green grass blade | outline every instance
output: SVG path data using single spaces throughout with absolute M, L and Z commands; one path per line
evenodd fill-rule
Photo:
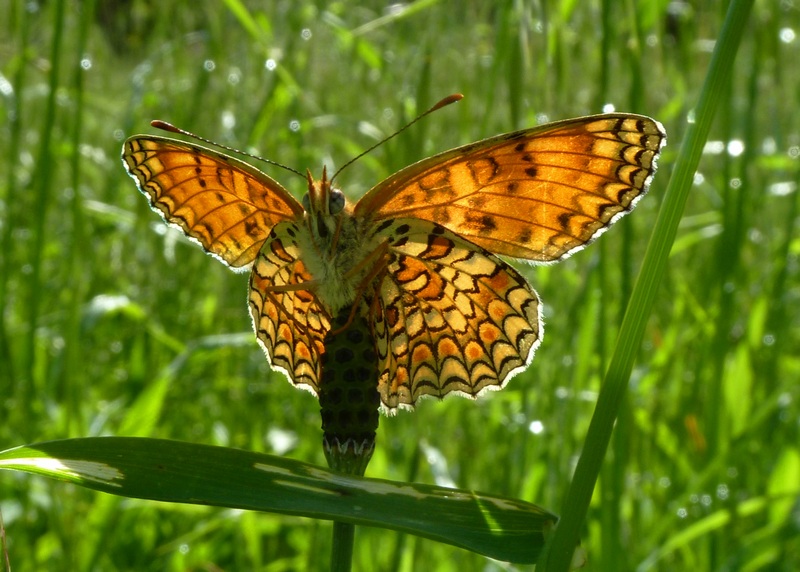
M 730 78 L 736 53 L 744 31 L 753 2 L 749 0 L 735 0 L 731 4 L 718 42 L 715 49 L 693 121 L 690 125 L 680 151 L 648 248 L 621 327 L 617 343 L 602 387 L 575 475 L 563 504 L 562 519 L 547 550 L 544 560 L 544 568 L 550 572 L 569 570 L 573 552 L 579 541 L 580 533 L 616 419 L 626 392 L 631 371 L 656 294 L 664 276 L 668 258 L 708 133 L 710 129 L 717 101 Z
M 499 560 L 530 563 L 535 561 L 543 547 L 547 531 L 555 524 L 555 516 L 532 504 L 492 495 L 428 485 L 395 482 L 349 476 L 294 460 L 241 450 L 157 439 L 102 437 L 54 441 L 16 448 L 0 453 L 0 467 L 43 475 L 116 495 L 162 501 L 227 507 L 338 521 L 351 525 L 377 526 L 414 534 L 463 548 Z
M 225 4 L 241 26 L 255 41 L 263 40 L 264 31 L 260 29 L 259 25 L 250 10 L 239 0 L 223 0 Z
M 65 1 L 55 2 L 56 12 L 53 24 L 53 40 L 51 54 L 51 66 L 48 82 L 48 94 L 41 134 L 38 158 L 38 163 L 43 167 L 38 172 L 36 183 L 36 197 L 37 205 L 41 205 L 34 220 L 31 259 L 31 294 L 28 301 L 27 319 L 30 326 L 25 340 L 22 369 L 23 379 L 30 380 L 35 378 L 34 372 L 36 347 L 36 331 L 40 318 L 41 297 L 37 294 L 46 289 L 43 284 L 45 273 L 43 269 L 44 260 L 45 238 L 50 229 L 46 226 L 47 205 L 52 202 L 53 158 L 52 144 L 56 119 L 58 81 L 62 58 L 62 43 L 65 15 Z M 30 395 L 25 392 L 36 390 L 26 382 L 21 389 L 21 403 L 30 404 Z

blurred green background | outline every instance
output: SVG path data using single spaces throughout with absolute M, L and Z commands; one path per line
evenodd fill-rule
M 369 476 L 446 484 L 521 498 L 557 511 L 567 490 L 616 332 L 724 15 L 725 2 L 632 1 L 542 2 L 286 2 L 7 1 L 0 10 L 0 449 L 37 441 L 95 435 L 142 435 L 266 451 L 324 465 L 317 400 L 270 371 L 251 331 L 246 302 L 247 276 L 234 274 L 164 225 L 126 175 L 119 158 L 122 141 L 157 118 L 319 176 L 323 164 L 333 170 L 448 93 L 467 96 L 351 165 L 337 181 L 353 199 L 397 169 L 440 150 L 546 121 L 615 109 L 651 115 L 665 124 L 669 137 L 651 192 L 631 215 L 589 249 L 556 266 L 523 269 L 545 302 L 546 335 L 532 367 L 499 392 L 475 402 L 457 398 L 424 402 L 413 412 L 382 419 Z M 795 570 L 800 568 L 800 250 L 797 183 L 800 172 L 800 11 L 790 2 L 758 1 L 704 155 L 619 421 L 583 535 L 589 570 Z M 0 502 L 13 570 L 319 570 L 328 567 L 330 522 L 115 498 L 34 476 L 0 473 Z M 511 570 L 528 568 L 493 562 L 462 550 L 379 529 L 358 529 L 354 557 L 355 570 Z M 261 166 L 299 196 L 304 192 L 304 180 L 278 169 Z

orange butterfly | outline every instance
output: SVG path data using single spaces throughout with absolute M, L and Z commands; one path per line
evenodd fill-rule
M 370 190 L 354 206 L 327 178 L 325 168 L 319 181 L 307 174 L 308 192 L 300 204 L 275 180 L 243 161 L 194 144 L 156 136 L 137 135 L 125 141 L 122 156 L 126 168 L 157 213 L 236 271 L 251 269 L 249 304 L 256 334 L 273 368 L 285 373 L 292 383 L 318 393 L 325 336 L 331 331 L 332 317 L 346 310 L 368 319 L 379 361 L 378 389 L 384 410 L 412 406 L 423 395 L 442 397 L 452 392 L 473 397 L 488 389 L 498 389 L 530 363 L 542 337 L 539 297 L 526 280 L 497 254 L 539 263 L 556 262 L 583 248 L 634 207 L 649 185 L 666 136 L 661 123 L 640 115 L 614 113 L 567 120 L 493 137 L 428 158 L 399 171 Z M 461 99 L 455 95 L 435 107 Z

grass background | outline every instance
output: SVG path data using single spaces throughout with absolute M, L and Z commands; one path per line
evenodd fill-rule
M 245 276 L 234 274 L 164 227 L 126 175 L 118 156 L 122 141 L 157 118 L 315 174 L 344 162 L 449 92 L 463 92 L 465 100 L 434 115 L 347 169 L 338 181 L 352 198 L 411 161 L 454 146 L 540 122 L 602 111 L 604 106 L 651 115 L 663 122 L 670 137 L 650 194 L 630 217 L 588 250 L 554 267 L 525 269 L 545 303 L 547 332 L 534 364 L 502 391 L 475 402 L 458 399 L 423 402 L 417 411 L 382 420 L 369 476 L 448 484 L 523 498 L 557 511 L 562 504 L 635 274 L 721 25 L 726 3 L 613 2 L 416 2 L 399 11 L 375 2 L 193 3 L 53 1 L 43 4 L 10 0 L 0 21 L 0 309 L 0 449 L 35 441 L 93 435 L 144 435 L 273 452 L 324 465 L 317 400 L 270 372 L 249 328 Z M 800 567 L 800 299 L 797 183 L 800 170 L 800 81 L 797 70 L 799 13 L 788 4 L 757 2 L 695 184 L 590 512 L 582 541 L 590 570 L 793 570 Z M 9 473 L 0 475 L 0 500 L 13 570 L 271 570 L 326 569 L 331 523 L 109 497 L 43 479 Z M 377 529 L 357 530 L 354 559 L 357 570 L 509 569 L 458 549 Z M 304 181 L 282 171 L 264 168 L 301 196 Z

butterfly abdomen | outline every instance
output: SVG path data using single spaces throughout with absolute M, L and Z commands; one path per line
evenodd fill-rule
M 350 308 L 345 308 L 335 317 L 331 333 L 325 338 L 325 352 L 321 357 L 322 376 L 319 385 L 319 398 L 321 409 L 324 451 L 330 467 L 349 474 L 363 474 L 374 450 L 376 430 L 378 426 L 380 398 L 377 388 L 378 378 L 378 364 L 375 346 L 367 320 L 362 315 L 355 315 L 349 325 Z

